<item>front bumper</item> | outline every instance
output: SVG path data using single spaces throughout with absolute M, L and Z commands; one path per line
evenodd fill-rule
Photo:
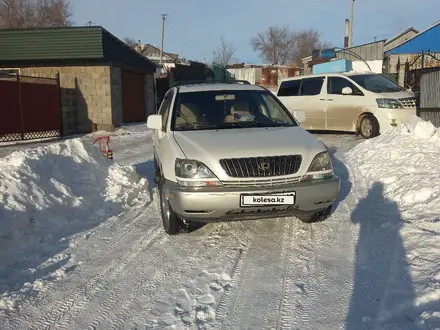
M 397 125 L 406 123 L 409 118 L 417 113 L 416 108 L 407 108 L 403 109 L 378 109 L 375 114 L 376 117 L 379 123 L 380 129 L 380 133 L 383 133 L 397 126 Z
M 177 183 L 166 181 L 166 186 L 169 196 L 169 201 L 172 208 L 181 218 L 188 221 L 209 222 L 254 219 L 277 217 L 292 216 L 302 213 L 307 214 L 324 210 L 333 204 L 339 194 L 340 188 L 340 178 L 334 177 L 329 179 L 318 181 L 303 182 L 287 185 L 283 185 L 271 187 L 227 188 L 222 187 L 202 188 L 197 189 L 180 187 Z M 287 206 L 274 206 L 240 207 L 240 194 L 269 194 L 282 193 L 285 192 L 296 192 L 295 205 Z

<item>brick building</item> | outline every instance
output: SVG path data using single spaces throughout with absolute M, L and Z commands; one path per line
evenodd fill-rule
M 102 27 L 70 27 L 66 28 L 20 29 L 0 30 L 0 72 L 16 73 L 23 76 L 31 76 L 51 78 L 60 77 L 63 134 L 88 133 L 95 129 L 110 130 L 125 123 L 145 121 L 148 115 L 156 111 L 154 79 L 158 66 L 125 44 Z

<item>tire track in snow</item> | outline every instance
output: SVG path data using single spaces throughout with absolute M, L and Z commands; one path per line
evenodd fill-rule
M 52 329 L 60 323 L 67 314 L 75 314 L 87 305 L 87 296 L 92 292 L 102 290 L 102 284 L 105 278 L 111 274 L 117 272 L 121 272 L 131 259 L 130 257 L 134 256 L 151 243 L 151 242 L 157 235 L 161 233 L 161 229 L 158 225 L 150 228 L 146 233 L 136 240 L 130 249 L 122 255 L 122 257 L 113 259 L 107 267 L 98 273 L 85 283 L 77 288 L 70 294 L 61 301 L 57 301 L 52 309 L 44 316 L 30 327 L 32 329 Z M 116 243 L 121 241 L 125 236 L 124 234 L 120 239 L 105 250 L 109 253 L 114 250 L 113 247 L 117 245 Z M 96 255 L 92 260 L 100 260 Z M 86 267 L 82 267 L 81 267 L 85 273 Z M 75 277 L 78 278 L 79 274 L 75 274 Z
M 284 257 L 284 267 L 282 289 L 282 293 L 278 312 L 279 314 L 276 329 L 291 329 L 291 325 L 296 308 L 295 301 L 295 297 L 297 293 L 295 282 L 296 276 L 295 277 L 296 265 L 294 258 L 294 250 L 297 240 L 293 233 L 294 231 L 294 222 L 290 220 L 288 230 L 288 237 L 283 241 L 285 252 L 283 253 Z
M 347 292 L 351 292 L 352 282 L 352 271 L 347 268 L 347 262 L 352 265 L 352 254 L 357 242 L 357 230 L 351 226 L 351 213 L 358 201 L 355 195 L 356 187 L 351 171 L 345 160 L 344 156 L 339 155 L 338 159 L 347 169 L 348 174 L 346 180 L 351 182 L 342 181 L 342 189 L 349 189 L 346 185 L 351 183 L 351 191 L 340 201 L 339 206 L 328 220 L 310 225 L 303 224 L 304 232 L 295 239 L 305 243 L 297 254 L 303 259 L 307 260 L 307 266 L 308 272 L 299 273 L 298 280 L 304 283 L 305 294 L 299 297 L 297 301 L 297 312 L 292 323 L 292 328 L 298 329 L 309 328 L 326 328 L 341 323 L 340 316 L 346 314 L 347 298 Z M 335 302 L 329 306 L 328 301 Z M 334 282 L 339 283 L 336 287 Z
M 254 229 L 256 233 L 248 249 L 243 255 L 245 257 L 238 265 L 236 269 L 240 270 L 237 280 L 237 285 L 224 297 L 224 301 L 220 303 L 219 309 L 220 313 L 213 324 L 213 328 L 261 328 L 263 323 L 276 323 L 276 320 L 271 320 L 271 317 L 277 309 L 279 305 L 279 295 L 282 289 L 282 285 L 280 276 L 283 272 L 283 264 L 282 251 L 283 241 L 289 236 L 285 234 L 288 229 L 288 223 L 292 219 L 273 219 L 269 220 L 256 221 Z M 263 234 L 268 232 L 272 234 L 269 236 Z M 283 237 L 281 243 L 279 237 Z M 278 295 L 274 293 L 278 291 Z
M 211 310 L 215 307 L 215 300 L 218 300 L 218 296 L 221 292 L 212 291 L 211 285 L 218 287 L 219 281 L 215 274 L 220 275 L 219 271 L 228 274 L 235 266 L 230 267 L 232 256 L 237 257 L 237 254 L 241 254 L 250 236 L 254 235 L 254 231 L 249 231 L 247 226 L 242 223 L 225 223 L 213 224 L 210 232 L 199 238 L 200 242 L 199 247 L 195 253 L 188 257 L 182 265 L 175 263 L 178 274 L 173 273 L 167 283 L 179 283 L 178 287 L 162 288 L 154 293 L 148 292 L 144 289 L 141 290 L 141 296 L 136 297 L 142 302 L 147 296 L 153 301 L 162 304 L 168 305 L 168 313 L 174 315 L 174 326 L 196 326 L 200 329 L 205 328 L 206 324 L 205 315 L 206 309 Z M 205 294 L 212 295 L 214 299 L 214 304 L 207 309 L 207 306 L 198 302 L 198 297 Z M 152 311 L 147 308 L 136 308 L 137 315 L 146 315 Z M 151 322 L 155 315 L 151 315 L 152 318 L 140 320 L 133 326 L 137 326 L 139 322 L 146 323 Z M 156 324 L 161 321 L 163 314 L 167 312 L 163 310 L 156 317 L 159 321 L 155 320 Z M 135 308 L 135 301 L 130 301 L 127 307 Z M 206 278 L 199 280 L 198 275 L 205 274 Z M 202 289 L 205 288 L 209 291 L 203 293 L 199 293 L 206 290 Z M 172 317 L 167 320 L 169 323 Z M 186 297 L 184 300 L 182 294 Z
M 121 301 L 128 295 L 129 297 L 134 296 L 136 292 L 143 282 L 150 281 L 154 283 L 158 281 L 162 282 L 173 268 L 173 265 L 169 265 L 156 271 L 152 277 L 150 272 L 145 270 L 152 270 L 147 267 L 144 271 L 145 263 L 137 261 L 144 260 L 143 256 L 149 246 L 146 247 L 134 255 L 123 272 L 114 273 L 105 279 L 103 290 L 98 291 L 87 297 L 88 301 L 87 310 L 83 308 L 82 313 L 68 318 L 64 323 L 64 329 L 70 329 L 74 328 L 79 324 L 86 323 L 88 314 L 96 318 L 91 322 L 87 329 L 96 329 L 100 328 L 107 329 L 116 329 L 125 323 L 127 315 L 115 314 Z M 163 254 L 148 264 L 151 268 L 157 268 L 164 254 Z M 163 244 L 164 239 L 161 239 L 155 246 Z M 115 325 L 111 326 L 105 326 L 114 320 Z M 114 287 L 110 286 L 115 283 Z
M 140 258 L 125 270 L 124 274 L 120 274 L 114 280 L 118 285 L 114 288 L 109 289 L 113 291 L 111 300 L 104 296 L 109 291 L 103 292 L 105 303 L 100 303 L 105 306 L 104 310 L 99 309 L 90 314 L 100 315 L 104 315 L 105 322 L 92 321 L 92 325 L 98 324 L 105 329 L 113 329 L 120 328 L 127 320 L 127 314 L 138 310 L 140 306 L 133 306 L 135 301 L 142 297 L 141 302 L 146 300 L 153 302 L 160 297 L 164 297 L 168 287 L 163 287 L 163 283 L 168 282 L 178 282 L 186 278 L 190 270 L 193 265 L 187 261 L 197 258 L 203 260 L 209 259 L 213 256 L 218 256 L 219 250 L 224 248 L 229 239 L 223 241 L 217 240 L 215 244 L 206 245 L 205 242 L 212 237 L 214 232 L 218 232 L 218 226 L 213 225 L 207 229 L 207 232 L 199 232 L 194 236 L 187 234 L 171 237 L 165 236 L 159 243 L 155 244 L 154 258 Z M 187 252 L 184 258 L 174 252 L 179 250 Z M 166 263 L 162 262 L 167 259 Z
M 82 278 L 87 272 L 89 263 L 105 259 L 114 251 L 115 246 L 119 244 L 123 238 L 132 232 L 131 228 L 139 224 L 142 217 L 146 210 L 144 206 L 136 208 L 133 212 L 129 211 L 123 218 L 121 222 L 116 216 L 111 218 L 115 222 L 110 225 L 111 228 L 117 224 L 119 228 L 125 224 L 125 226 L 118 230 L 112 240 L 104 241 L 102 248 L 87 256 L 87 260 L 82 263 L 81 266 L 76 268 L 74 272 L 68 275 L 66 284 L 62 282 L 66 279 L 60 281 L 54 280 L 45 282 L 45 290 L 35 295 L 27 295 L 20 305 L 18 311 L 10 313 L 11 317 L 5 321 L 6 329 L 21 329 L 26 327 L 26 324 L 34 323 L 35 317 L 32 317 L 32 310 L 38 306 L 43 307 L 49 307 L 51 305 L 60 303 L 60 297 L 50 297 L 50 293 L 64 294 L 62 300 L 66 300 L 66 305 L 70 304 L 67 302 L 74 293 L 69 294 L 70 290 L 65 285 L 70 283 L 69 279 L 73 276 L 75 278 Z M 97 228 L 88 232 L 86 236 L 76 242 L 76 246 L 81 241 L 85 241 L 89 240 L 90 236 L 103 230 L 110 229 L 104 222 Z M 86 280 L 88 281 L 81 287 L 91 286 L 87 283 L 96 283 L 96 275 Z M 107 267 L 112 267 L 116 264 L 113 257 L 111 263 Z M 78 248 L 83 249 L 84 245 Z M 159 228 L 159 224 L 154 227 Z M 82 288 L 77 288 L 76 292 Z M 6 325 L 10 322 L 11 326 Z M 41 311 L 37 310 L 38 314 Z
M 319 296 L 316 287 L 313 283 L 313 279 L 316 277 L 315 272 L 314 261 L 316 257 L 315 248 L 316 250 L 316 243 L 314 239 L 314 225 L 319 226 L 319 223 L 309 224 L 303 223 L 298 220 L 299 226 L 296 237 L 298 244 L 295 254 L 298 260 L 297 265 L 298 272 L 297 276 L 296 285 L 297 289 L 295 297 L 295 302 L 296 312 L 288 328 L 299 328 L 298 321 L 305 324 L 309 324 L 310 320 L 309 313 L 306 312 L 312 307 L 310 302 L 313 298 Z

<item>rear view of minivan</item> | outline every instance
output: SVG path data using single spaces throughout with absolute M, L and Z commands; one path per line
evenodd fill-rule
M 326 130 L 356 132 L 366 139 L 374 137 L 401 123 L 406 122 L 409 117 L 416 114 L 417 101 L 414 93 L 406 90 L 382 75 L 373 73 L 348 72 L 344 73 L 333 73 L 293 77 L 282 80 L 276 95 L 291 113 L 296 110 L 303 110 L 306 114 L 306 121 L 300 126 L 308 130 Z

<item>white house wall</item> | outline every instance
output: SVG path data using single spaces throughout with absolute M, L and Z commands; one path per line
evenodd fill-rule
M 382 73 L 383 61 L 381 60 L 374 60 L 372 61 L 367 61 L 367 62 L 371 69 L 371 71 L 380 74 Z M 353 61 L 352 63 L 352 67 L 353 71 L 357 71 L 361 72 L 370 71 L 370 70 L 366 64 L 362 61 Z
M 252 84 L 254 84 L 261 81 L 262 72 L 262 68 L 240 68 L 236 69 L 228 69 L 228 73 L 229 72 L 233 75 L 234 75 L 236 80 L 244 80 L 248 81 Z

